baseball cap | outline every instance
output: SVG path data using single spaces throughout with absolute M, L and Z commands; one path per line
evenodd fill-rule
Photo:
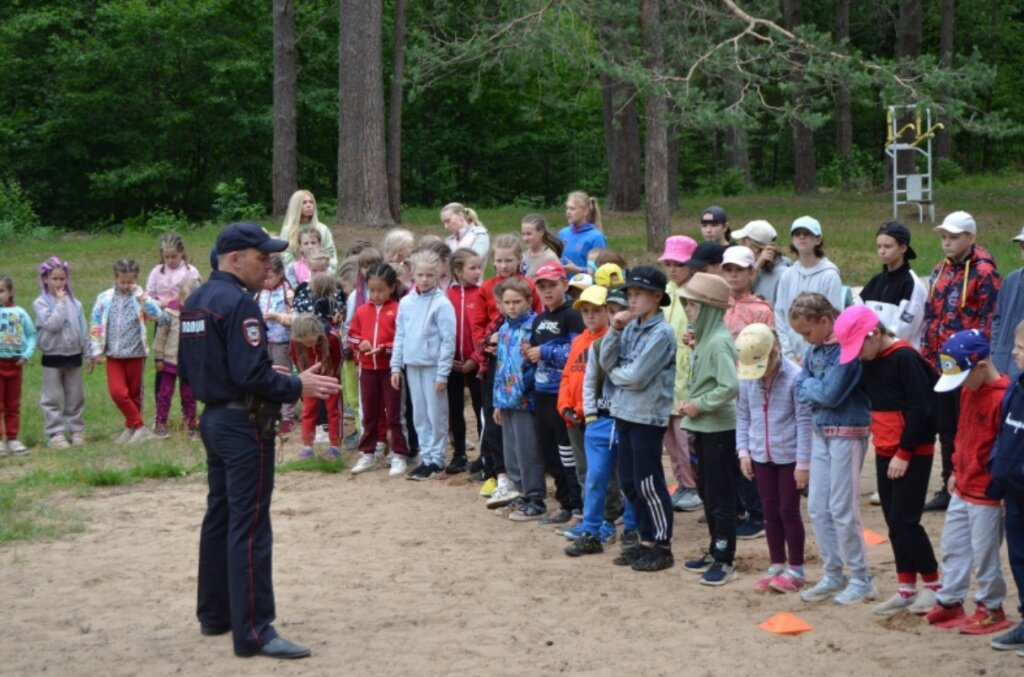
M 765 324 L 755 323 L 747 326 L 739 334 L 736 339 L 736 345 L 738 353 L 738 363 L 737 374 L 740 379 L 751 380 L 760 378 L 766 373 L 771 353 L 776 341 L 773 330 Z
M 941 229 L 954 234 L 967 233 L 976 233 L 977 229 L 976 222 L 970 214 L 964 211 L 956 211 L 947 215 L 937 229 Z
M 745 246 L 735 245 L 727 248 L 723 254 L 722 265 L 731 264 L 744 268 L 753 268 L 756 262 L 754 254 L 752 250 Z
M 577 273 L 570 279 L 568 284 L 570 287 L 574 287 L 581 290 L 585 290 L 594 284 L 593 278 L 587 273 Z
M 583 303 L 589 303 L 596 306 L 604 306 L 608 297 L 608 289 L 599 285 L 593 285 L 583 290 L 579 298 L 573 304 L 573 308 L 579 309 Z
M 606 304 L 614 303 L 623 307 L 628 307 L 628 299 L 622 285 L 609 289 L 607 293 Z
M 988 357 L 990 353 L 990 344 L 977 328 L 956 333 L 945 342 L 940 351 L 939 365 L 943 373 L 933 389 L 937 392 L 946 392 L 951 391 L 960 386 L 970 374 L 970 370 L 978 363 Z
M 903 259 L 908 261 L 916 258 L 916 253 L 910 246 L 911 234 L 908 228 L 900 222 L 886 222 L 877 231 L 876 235 L 886 235 L 891 237 L 899 243 L 907 245 L 907 249 Z
M 679 296 L 695 302 L 725 310 L 729 308 L 730 288 L 723 278 L 716 275 L 697 272 L 690 279 L 679 291 Z
M 254 222 L 236 222 L 225 226 L 220 232 L 216 241 L 215 250 L 218 255 L 253 248 L 266 253 L 274 253 L 281 252 L 288 248 L 288 242 L 284 240 L 273 238 L 265 232 L 261 226 Z
M 675 261 L 681 263 L 689 260 L 692 256 L 694 251 L 698 245 L 694 239 L 687 236 L 671 236 L 666 239 L 664 253 L 659 257 L 658 261 Z
M 623 290 L 627 290 L 631 288 L 662 292 L 660 303 L 661 306 L 666 306 L 670 304 L 671 300 L 665 292 L 667 285 L 667 279 L 664 273 L 653 266 L 647 265 L 641 265 L 632 269 L 625 284 L 619 288 Z
M 732 238 L 737 241 L 743 238 L 748 238 L 762 245 L 767 245 L 775 241 L 777 237 L 777 233 L 773 226 L 766 220 L 755 220 L 748 223 L 741 229 L 730 234 Z
M 535 279 L 539 280 L 543 279 L 553 281 L 563 280 L 566 279 L 566 271 L 560 262 L 550 261 L 541 265 L 535 275 Z
M 694 250 L 691 256 L 688 260 L 683 261 L 684 265 L 699 270 L 711 265 L 722 263 L 724 251 L 726 247 L 716 242 L 706 241 L 699 244 Z
M 715 223 L 724 223 L 728 221 L 725 209 L 717 205 L 712 205 L 701 212 L 702 222 L 704 216 L 708 214 L 712 214 L 712 218 Z
M 623 284 L 624 280 L 623 272 L 620 266 L 614 263 L 606 263 L 597 268 L 594 275 L 594 283 L 600 286 L 607 288 Z
M 811 232 L 815 237 L 822 237 L 822 231 L 820 223 L 818 220 L 810 216 L 802 216 L 793 221 L 790 230 L 790 234 L 799 229 L 805 229 Z
M 1019 242 L 1024 242 L 1024 227 L 1022 227 L 1021 232 L 1020 234 L 1013 238 L 1012 237 L 1012 241 Z
M 878 327 L 880 320 L 872 309 L 863 305 L 855 305 L 847 308 L 839 315 L 834 324 L 833 331 L 841 347 L 839 364 L 847 364 L 857 358 L 866 338 Z

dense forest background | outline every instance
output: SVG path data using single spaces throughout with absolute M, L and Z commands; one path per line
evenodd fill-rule
M 127 222 L 186 221 L 281 212 L 280 197 L 298 186 L 311 188 L 329 216 L 366 183 L 354 183 L 384 166 L 384 131 L 392 179 L 390 216 L 399 221 L 401 205 L 436 206 L 454 200 L 480 206 L 553 204 L 578 187 L 605 198 L 612 208 L 632 210 L 666 202 L 669 210 L 679 194 L 732 195 L 764 187 L 799 192 L 877 189 L 885 183 L 886 103 L 930 105 L 947 128 L 935 138 L 939 180 L 1019 166 L 1024 125 L 1024 0 L 805 0 L 718 2 L 707 0 L 288 0 L 7 0 L 0 4 L 0 236 L 8 236 L 32 221 L 64 228 L 102 229 Z M 275 151 L 294 163 L 293 177 L 276 174 Z M 377 136 L 370 147 L 355 146 L 346 129 Z M 294 99 L 293 115 L 281 117 L 290 90 Z

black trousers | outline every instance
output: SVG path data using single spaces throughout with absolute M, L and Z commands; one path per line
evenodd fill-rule
M 481 439 L 481 454 L 483 458 L 485 476 L 490 478 L 506 472 L 504 458 L 502 428 L 494 421 L 493 414 L 494 410 L 493 401 L 494 376 L 497 368 L 496 356 L 490 355 L 488 359 L 488 367 L 482 382 L 481 397 L 483 416 L 483 427 Z
M 274 484 L 275 452 L 273 438 L 260 439 L 247 411 L 220 407 L 206 407 L 200 421 L 200 434 L 207 453 L 208 485 L 207 509 L 201 528 L 199 557 L 197 615 L 200 625 L 232 629 L 235 653 L 251 654 L 278 635 L 272 625 L 276 614 L 272 578 L 272 531 L 270 517 L 270 505 Z
M 455 457 L 466 457 L 466 434 L 467 426 L 464 414 L 465 396 L 465 389 L 469 389 L 471 401 L 476 421 L 476 429 L 479 437 L 481 430 L 481 383 L 475 373 L 465 374 L 453 371 L 449 376 L 447 388 L 447 395 L 449 415 L 449 424 Z
M 582 510 L 583 504 L 581 487 L 576 476 L 574 465 L 567 469 L 562 459 L 566 457 L 572 461 L 572 452 L 565 423 L 557 410 L 557 394 L 542 393 L 538 392 L 535 396 L 535 420 L 538 427 L 538 433 L 544 457 L 545 471 L 555 479 L 555 499 L 564 510 Z
M 670 495 L 667 488 L 662 461 L 662 442 L 667 427 L 648 425 L 616 419 L 616 431 L 618 435 L 618 467 L 621 489 L 626 498 L 635 508 L 635 515 L 638 533 L 642 541 L 655 543 L 664 547 L 671 547 L 674 523 L 674 514 Z
M 698 461 L 697 484 L 698 493 L 703 503 L 710 539 L 709 552 L 716 561 L 731 565 L 735 556 L 737 516 L 736 508 L 735 477 L 737 470 L 736 457 L 735 430 L 708 433 L 694 432 L 695 450 Z
M 942 466 L 941 475 L 944 488 L 948 485 L 948 480 L 952 473 L 952 458 L 955 451 L 954 441 L 957 433 L 960 411 L 961 391 L 958 387 L 955 391 L 937 393 L 938 422 L 938 431 L 941 448 L 941 458 Z
M 882 509 L 889 532 L 889 539 L 894 553 L 897 574 L 931 574 L 937 572 L 938 566 L 932 545 L 925 530 L 920 523 L 932 468 L 932 456 L 912 456 L 904 476 L 896 480 L 890 480 L 887 476 L 887 471 L 892 458 L 876 454 L 877 483 Z

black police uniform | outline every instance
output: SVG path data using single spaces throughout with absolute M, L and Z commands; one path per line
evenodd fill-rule
M 301 396 L 301 379 L 274 372 L 267 348 L 266 329 L 259 307 L 241 281 L 229 272 L 217 271 L 189 297 L 181 313 L 181 335 L 179 347 L 179 375 L 190 385 L 197 399 L 207 404 L 200 421 L 201 437 L 207 452 L 209 490 L 200 541 L 197 615 L 202 627 L 214 631 L 232 629 L 235 654 L 250 655 L 278 636 L 272 625 L 275 609 L 271 575 L 272 534 L 269 510 L 274 481 L 275 448 L 273 434 L 261 435 L 256 423 L 251 420 L 246 395 L 256 395 L 272 402 L 294 402 Z

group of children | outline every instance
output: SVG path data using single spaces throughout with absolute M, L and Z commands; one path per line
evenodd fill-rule
M 976 243 L 977 225 L 967 212 L 951 213 L 937 229 L 945 255 L 926 284 L 911 271 L 910 230 L 896 222 L 885 223 L 875 237 L 882 270 L 856 296 L 825 255 L 822 225 L 810 215 L 790 225 L 790 259 L 779 249 L 775 228 L 760 219 L 733 233 L 721 206 L 702 212 L 700 244 L 686 235 L 667 238 L 658 266 L 633 266 L 606 247 L 596 201 L 581 192 L 568 195 L 565 227 L 555 237 L 538 214 L 524 217 L 520 234 L 491 237 L 471 209 L 453 202 L 440 211 L 448 240 L 392 229 L 378 248 L 359 242 L 339 261 L 319 222 L 312 194 L 298 192 L 282 233 L 294 247 L 275 259 L 262 289 L 253 290 L 265 317 L 273 363 L 303 369 L 314 363 L 341 381 L 357 429 L 344 441 L 360 453 L 351 473 L 362 475 L 386 461 L 390 475 L 423 481 L 471 471 L 488 508 L 513 521 L 557 525 L 572 558 L 597 553 L 618 538 L 622 549 L 614 564 L 652 572 L 673 566 L 673 512 L 703 509 L 708 545 L 683 565 L 705 585 L 720 586 L 736 579 L 736 539 L 766 537 L 770 565 L 753 587 L 846 605 L 877 598 L 860 518 L 860 475 L 870 439 L 874 445 L 878 495 L 896 562 L 896 591 L 873 608 L 877 614 L 914 611 L 936 626 L 975 635 L 1011 628 L 1002 606 L 1006 592 L 999 555 L 1004 529 L 1018 591 L 1024 589 L 1024 452 L 1016 437 L 1024 427 L 1024 388 L 1010 380 L 1024 369 L 1024 308 L 1019 299 L 1019 270 L 1002 287 L 993 258 Z M 164 437 L 176 379 L 177 311 L 199 280 L 177 235 L 160 241 L 161 260 L 142 291 L 135 261 L 117 261 L 113 288 L 98 295 L 87 329 L 81 304 L 72 294 L 68 264 L 54 257 L 41 263 L 34 321 L 14 303 L 11 279 L 0 276 L 0 375 L 6 452 L 25 453 L 17 435 L 21 371 L 39 341 L 44 369 L 41 402 L 50 447 L 84 444 L 82 371 L 105 357 L 110 395 L 126 418 L 120 443 Z M 341 456 L 343 398 L 302 402 L 302 459 L 313 456 L 317 431 L 326 423 L 327 458 Z M 143 424 L 141 396 L 149 319 L 157 322 L 153 353 L 157 373 L 155 430 Z M 825 572 L 813 586 L 806 579 L 801 495 L 808 496 L 808 512 Z M 922 510 L 946 509 L 940 562 L 921 523 Z M 943 488 L 926 504 L 936 434 L 941 442 Z M 464 405 L 469 392 L 481 453 L 470 463 Z M 998 649 L 1024 648 L 1023 623 L 992 640 Z M 180 384 L 186 431 L 195 434 L 195 403 L 185 383 Z M 972 567 L 979 582 L 973 616 L 963 610 Z M 677 489 L 671 494 L 661 461 L 665 449 Z M 556 508 L 547 508 L 547 475 L 554 479 Z M 291 432 L 292 412 L 285 410 L 281 433 Z M 488 255 L 496 274 L 483 280 Z

